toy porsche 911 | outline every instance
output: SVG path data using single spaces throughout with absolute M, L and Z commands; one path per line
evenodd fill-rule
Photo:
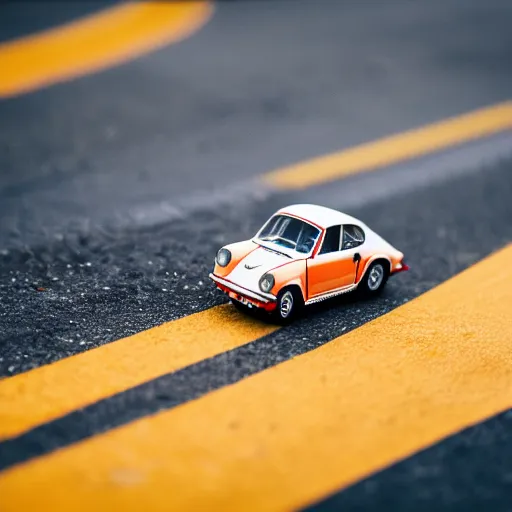
M 260 308 L 272 313 L 280 322 L 288 322 L 295 316 L 301 307 L 357 289 L 367 295 L 376 295 L 383 289 L 389 276 L 408 269 L 404 261 L 404 254 L 396 249 L 362 222 L 344 213 L 322 206 L 302 204 L 285 207 L 275 213 L 252 239 L 230 244 L 223 247 L 217 253 L 213 270 L 210 276 L 218 288 L 227 294 L 238 309 Z

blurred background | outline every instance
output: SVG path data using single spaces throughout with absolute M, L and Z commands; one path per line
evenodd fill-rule
M 0 239 L 5 245 L 30 242 L 46 233 L 66 233 L 71 224 L 82 226 L 119 222 L 151 224 L 164 220 L 189 203 L 201 203 L 205 193 L 222 192 L 275 169 L 508 100 L 512 83 L 510 56 L 512 40 L 510 3 L 505 0 L 478 2 L 451 0 L 444 2 L 413 1 L 241 0 L 218 2 L 133 2 L 81 1 L 1 2 L 0 61 L 2 68 L 0 98 Z
M 38 405 L 68 404 L 64 414 L 11 439 L 0 439 L 0 468 L 63 448 L 95 435 L 197 398 L 314 349 L 410 301 L 510 243 L 512 239 L 512 2 L 508 0 L 255 0 L 156 2 L 0 0 L 0 397 L 19 405 L 20 417 L 39 412 Z M 207 278 L 220 246 L 251 237 L 272 212 L 290 203 L 321 203 L 358 217 L 405 254 L 411 269 L 392 279 L 381 298 L 360 303 L 347 296 L 314 306 L 295 326 L 277 331 L 236 314 Z M 404 453 L 392 426 L 403 411 L 423 411 L 414 396 L 414 384 L 396 393 L 396 416 L 363 414 L 373 431 L 349 424 L 362 452 L 388 426 L 392 436 L 382 443 L 397 448 L 386 470 L 336 496 L 358 510 L 392 504 L 394 510 L 473 509 L 510 511 L 511 413 L 481 421 L 466 437 L 457 435 L 413 455 L 426 445 L 414 444 L 406 461 L 393 465 Z M 191 364 L 159 381 L 157 372 L 140 388 L 128 378 L 139 357 L 145 370 L 164 364 L 148 350 L 131 353 L 132 344 L 98 377 L 104 345 L 120 354 L 118 340 L 147 331 L 150 340 Z M 52 376 L 40 386 L 8 385 L 58 362 L 81 371 L 84 393 L 100 390 L 91 408 L 81 394 L 67 390 L 67 376 L 46 399 L 38 396 L 51 388 Z M 489 332 L 476 323 L 462 333 L 469 362 L 466 368 L 489 394 L 493 364 L 473 351 L 473 342 Z M 21 487 L 8 487 L 13 508 L 32 496 L 20 470 Z M 211 476 L 238 465 L 205 459 L 197 465 Z M 282 437 L 307 447 L 312 436 L 297 424 L 294 438 L 282 430 Z M 431 331 L 427 313 L 413 325 L 409 341 Z M 225 450 L 245 463 L 264 460 L 257 448 L 240 452 Z M 48 504 L 56 495 L 50 474 L 42 470 L 48 484 L 35 499 Z M 373 376 L 387 371 L 396 379 L 394 357 L 378 359 Z M 97 473 L 87 467 L 83 472 L 61 471 L 79 484 Z M 453 403 L 485 402 L 485 394 L 462 394 Z M 442 346 L 461 337 L 448 323 Z M 495 289 L 510 290 L 507 274 L 501 274 Z M 111 382 L 131 382 L 113 397 Z M 203 491 L 229 492 L 205 480 Z M 426 431 L 421 418 L 406 434 Z M 99 360 L 83 366 L 80 358 L 86 352 Z M 359 361 L 344 374 L 350 378 L 359 375 Z M 443 412 L 451 406 L 433 387 Z M 209 418 L 198 418 L 197 433 L 210 423 Z M 229 423 L 229 439 L 244 421 Z M 111 443 L 118 456 L 129 448 Z M 508 341 L 505 317 L 498 327 Z M 480 309 L 467 320 L 481 321 Z M 301 394 L 291 385 L 285 396 Z M 510 366 L 503 356 L 495 367 Z M 180 319 L 189 327 L 172 329 Z M 271 424 L 269 437 L 280 434 Z M 223 354 L 212 358 L 214 345 Z M 194 486 L 204 482 L 193 474 Z M 448 428 L 437 437 L 452 435 Z

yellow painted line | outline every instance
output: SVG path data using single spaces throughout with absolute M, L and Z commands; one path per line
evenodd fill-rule
M 512 102 L 508 101 L 504 103 L 456 117 L 423 127 L 360 145 L 349 149 L 303 162 L 265 174 L 262 179 L 272 186 L 282 189 L 301 189 L 314 185 L 335 180 L 351 175 L 374 170 L 401 162 L 479 138 L 491 135 L 512 128 Z
M 140 420 L 0 474 L 0 490 L 4 512 L 35 509 L 87 511 L 99 507 L 105 510 L 158 510 L 280 511 L 296 509 L 417 451 L 457 431 L 512 406 L 512 325 L 510 318 L 512 299 L 511 245 L 454 278 L 401 307 L 313 351 L 176 408 Z
M 259 322 L 237 313 L 231 305 L 224 305 L 185 317 L 56 362 L 0 381 L 0 439 L 15 436 L 37 425 L 157 377 L 252 341 L 275 330 L 275 326 Z
M 58 82 L 106 68 L 134 58 L 170 43 L 179 41 L 188 36 L 203 25 L 211 16 L 213 7 L 210 2 L 198 1 L 172 2 L 153 1 L 130 3 L 113 7 L 64 25 L 9 42 L 0 45 L 0 97 L 7 97 L 23 93 Z

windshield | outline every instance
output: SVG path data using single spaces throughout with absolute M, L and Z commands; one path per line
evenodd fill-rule
M 284 215 L 274 215 L 266 224 L 259 233 L 258 238 L 262 241 L 270 242 L 284 248 L 294 250 L 300 253 L 307 254 L 312 250 L 320 233 L 319 229 L 308 223 L 298 219 Z

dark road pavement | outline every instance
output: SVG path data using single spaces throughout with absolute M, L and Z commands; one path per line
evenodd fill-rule
M 166 200 L 171 204 L 194 192 L 218 190 L 284 165 L 443 119 L 508 99 L 512 85 L 512 74 L 509 58 L 512 40 L 509 22 L 512 12 L 509 2 L 497 1 L 478 4 L 452 0 L 447 2 L 292 2 L 220 2 L 211 21 L 191 39 L 117 68 L 0 103 L 0 130 L 3 150 L 0 155 L 0 244 L 5 247 L 41 239 L 41 233 L 63 233 L 70 224 L 84 228 L 120 218 L 126 223 L 152 223 L 152 206 Z
M 192 37 L 119 66 L 0 102 L 0 385 L 12 377 L 227 302 L 208 280 L 216 251 L 224 244 L 251 237 L 269 215 L 285 204 L 308 202 L 328 205 L 358 217 L 407 255 L 411 270 L 392 279 L 382 297 L 364 302 L 350 295 L 313 306 L 298 323 L 59 416 L 10 439 L 0 439 L 0 470 L 45 455 L 163 410 L 172 409 L 313 350 L 425 293 L 512 241 L 512 137 L 511 130 L 375 171 L 299 191 L 260 190 L 254 183 L 268 171 L 509 100 L 512 92 L 512 4 L 506 1 L 374 2 L 280 0 L 273 2 L 219 2 L 210 21 Z M 324 510 L 422 509 L 512 511 L 510 413 L 503 413 L 423 451 L 312 507 Z M 11 5 L 0 5 L 0 43 L 89 14 L 108 3 L 79 2 L 73 7 L 43 11 L 30 22 Z

